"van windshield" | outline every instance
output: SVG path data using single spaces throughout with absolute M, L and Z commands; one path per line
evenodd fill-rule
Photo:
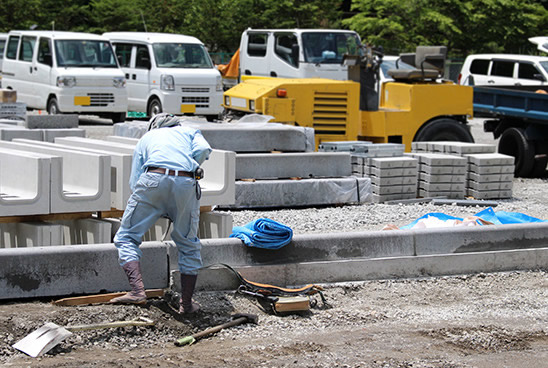
M 352 32 L 345 33 L 335 32 L 307 32 L 302 34 L 302 39 L 305 62 L 311 63 L 330 64 L 340 64 L 344 54 L 358 55 L 360 51 L 360 41 L 358 35 Z
M 108 41 L 92 40 L 55 40 L 55 47 L 57 63 L 59 67 L 93 67 L 116 68 L 118 67 L 111 45 Z
M 154 43 L 153 48 L 154 54 L 157 66 L 161 68 L 213 68 L 213 64 L 204 46 L 199 44 L 169 43 Z
M 544 70 L 548 73 L 548 61 L 541 61 L 540 64 Z

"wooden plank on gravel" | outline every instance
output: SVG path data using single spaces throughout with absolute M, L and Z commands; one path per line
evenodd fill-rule
M 119 293 L 100 294 L 66 298 L 51 302 L 52 304 L 60 306 L 70 306 L 83 305 L 94 304 L 107 303 L 112 299 L 126 294 L 126 292 L 117 292 Z M 147 298 L 158 297 L 164 297 L 164 289 L 150 289 L 145 291 Z

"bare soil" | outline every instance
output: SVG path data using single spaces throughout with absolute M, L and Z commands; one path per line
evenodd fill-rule
M 254 298 L 231 292 L 199 292 L 195 295 L 203 310 L 197 316 L 188 318 L 177 315 L 163 299 L 150 300 L 146 306 L 98 305 L 71 307 L 59 307 L 45 301 L 0 304 L 0 365 L 8 367 L 295 367 L 526 367 L 545 367 L 548 360 L 548 274 L 540 271 L 516 272 L 405 280 L 386 280 L 326 285 L 324 293 L 330 306 L 324 306 L 318 298 L 318 305 L 309 312 L 281 316 L 269 313 Z M 131 327 L 75 332 L 41 358 L 32 358 L 14 349 L 10 346 L 48 321 L 63 326 L 133 319 L 145 315 L 156 322 L 155 327 Z M 233 313 L 253 313 L 259 316 L 258 324 L 245 324 L 227 329 L 188 346 L 178 347 L 173 344 L 176 339 L 228 321 Z

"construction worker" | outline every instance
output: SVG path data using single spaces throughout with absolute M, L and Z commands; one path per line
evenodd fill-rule
M 209 156 L 211 149 L 199 130 L 179 125 L 179 118 L 173 115 L 164 113 L 154 116 L 149 122 L 148 131 L 139 141 L 134 150 L 130 183 L 132 192 L 123 216 L 120 228 L 115 235 L 114 243 L 118 250 L 120 264 L 127 275 L 131 288 L 130 292 L 120 297 L 112 299 L 112 303 L 141 304 L 147 300 L 141 274 L 140 261 L 143 252 L 139 249 L 144 234 L 160 217 L 168 217 L 173 223 L 171 237 L 178 249 L 178 262 L 181 275 L 181 289 L 180 313 L 193 313 L 199 310 L 199 305 L 192 301 L 198 270 L 202 266 L 200 241 L 197 236 L 199 221 L 199 207 L 200 188 L 195 175 L 200 166 Z

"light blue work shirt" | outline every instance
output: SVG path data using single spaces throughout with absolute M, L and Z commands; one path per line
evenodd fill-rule
M 200 131 L 186 126 L 177 126 L 174 127 L 155 129 L 148 132 L 140 139 L 135 148 L 133 156 L 132 170 L 130 180 L 130 187 L 133 192 L 135 190 L 135 186 L 141 175 L 148 167 L 156 167 L 182 171 L 194 172 L 209 156 L 211 152 L 211 147 L 202 135 Z

